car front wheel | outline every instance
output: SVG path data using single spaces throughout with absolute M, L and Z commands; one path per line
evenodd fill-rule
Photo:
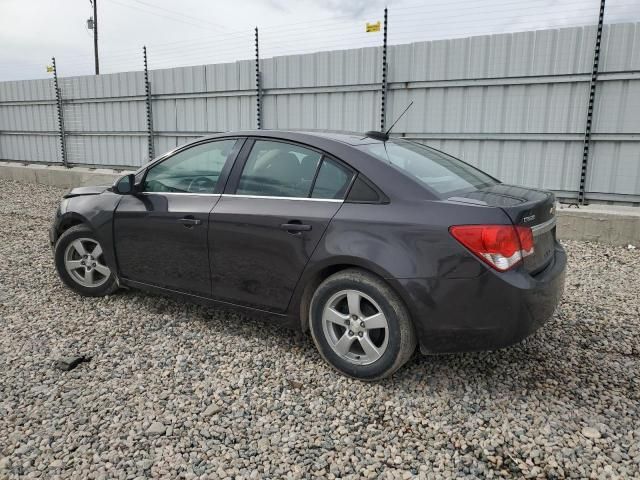
M 102 247 L 90 228 L 82 225 L 78 225 L 71 228 L 63 233 L 58 240 L 55 247 L 55 263 L 58 274 L 64 283 L 73 290 L 82 295 L 89 296 L 105 296 L 117 290 L 117 283 L 114 275 L 106 264 Z
M 334 274 L 321 283 L 312 297 L 310 308 L 310 328 L 315 343 L 323 358 L 340 372 L 351 377 L 368 381 L 375 381 L 389 376 L 403 365 L 415 351 L 416 341 L 414 330 L 408 312 L 402 301 L 394 291 L 380 278 L 361 270 L 350 269 Z

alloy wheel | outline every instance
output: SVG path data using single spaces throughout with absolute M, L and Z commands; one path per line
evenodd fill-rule
M 369 296 L 358 290 L 350 289 L 337 292 L 326 302 L 322 315 L 322 326 L 325 337 L 330 346 L 337 355 L 353 364 L 360 365 L 368 365 L 378 360 L 387 350 L 389 330 L 387 319 L 378 304 Z
M 105 264 L 102 248 L 98 242 L 89 238 L 79 238 L 74 240 L 67 246 L 64 256 L 64 261 L 65 269 L 74 281 L 83 286 L 93 288 L 103 285 L 109 278 L 111 273 L 109 268 Z

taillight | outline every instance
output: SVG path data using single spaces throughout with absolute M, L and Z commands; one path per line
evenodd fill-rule
M 450 227 L 449 231 L 454 238 L 487 264 L 499 271 L 505 271 L 515 266 L 526 257 L 534 253 L 534 242 L 531 228 L 522 226 L 504 225 L 461 225 Z

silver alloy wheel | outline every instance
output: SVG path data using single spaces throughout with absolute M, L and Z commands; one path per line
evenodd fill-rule
M 322 315 L 322 327 L 326 340 L 337 355 L 353 364 L 360 365 L 368 365 L 379 359 L 385 353 L 388 343 L 388 322 L 379 305 L 370 297 L 361 291 L 351 289 L 337 292 L 325 304 Z
M 82 286 L 92 288 L 99 287 L 107 281 L 110 275 L 110 270 L 105 263 L 102 248 L 98 242 L 89 238 L 79 238 L 74 240 L 67 246 L 64 256 L 64 263 L 66 270 L 73 280 Z

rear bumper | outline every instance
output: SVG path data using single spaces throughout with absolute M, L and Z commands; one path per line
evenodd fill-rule
M 498 349 L 518 343 L 536 331 L 552 316 L 564 290 L 566 255 L 562 247 L 556 243 L 554 260 L 547 268 L 533 277 L 520 268 L 509 272 L 499 273 L 489 269 L 479 277 L 467 279 L 411 279 L 399 280 L 408 301 L 422 353 L 447 353 Z

